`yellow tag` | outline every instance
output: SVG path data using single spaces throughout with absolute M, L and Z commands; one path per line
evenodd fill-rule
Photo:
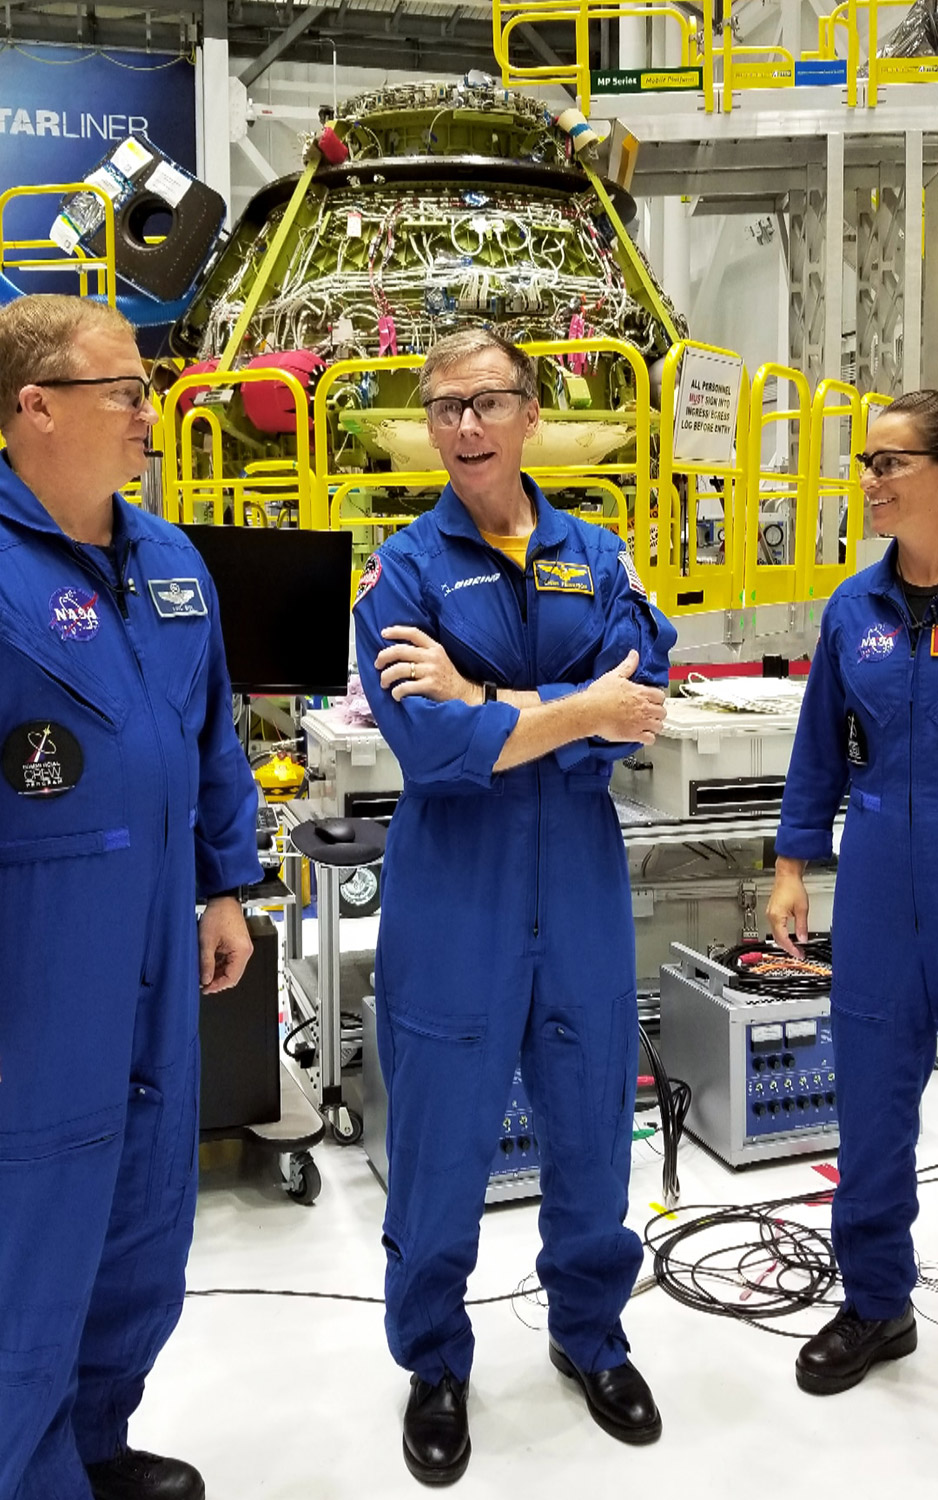
M 662 1205 L 652 1200 L 649 1205 L 655 1212 L 668 1218 L 674 1220 L 678 1216 L 674 1213 L 669 1211 Z
M 537 560 L 534 564 L 534 575 L 536 590 L 544 591 L 576 592 L 592 596 L 594 592 L 591 570 L 587 564 L 559 561 L 552 562 Z
M 932 626 L 930 653 L 932 657 L 938 657 L 938 625 Z

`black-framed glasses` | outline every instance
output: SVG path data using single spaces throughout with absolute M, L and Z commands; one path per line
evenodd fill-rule
M 110 402 L 121 409 L 139 411 L 150 400 L 151 384 L 146 378 L 136 375 L 123 375 L 111 377 L 98 377 L 62 378 L 31 382 L 42 388 L 54 388 L 84 386 L 123 386 L 124 390 L 117 390 L 109 395 Z
M 857 454 L 855 460 L 859 476 L 862 478 L 867 471 L 871 471 L 876 479 L 896 477 L 902 473 L 906 467 L 904 460 L 911 456 L 927 456 L 938 459 L 938 450 L 892 450 L 886 449 L 868 453 L 862 452 Z
M 517 388 L 480 391 L 467 398 L 453 395 L 431 398 L 423 403 L 429 419 L 434 425 L 447 428 L 459 427 L 466 408 L 471 408 L 476 417 L 483 422 L 496 423 L 510 419 L 519 409 L 515 398 L 532 399 L 525 391 Z

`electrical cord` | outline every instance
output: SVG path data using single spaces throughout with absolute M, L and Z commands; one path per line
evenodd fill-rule
M 830 1237 L 825 1232 L 779 1217 L 780 1211 L 798 1205 L 817 1205 L 829 1201 L 831 1193 L 827 1190 L 744 1207 L 695 1205 L 679 1211 L 697 1216 L 675 1226 L 667 1222 L 673 1215 L 658 1214 L 645 1227 L 645 1242 L 654 1253 L 654 1277 L 668 1296 L 697 1311 L 742 1321 L 786 1337 L 807 1338 L 811 1334 L 767 1326 L 769 1322 L 824 1302 L 839 1278 Z M 722 1243 L 692 1259 L 683 1258 L 689 1242 L 717 1232 Z M 758 1237 L 728 1244 L 722 1242 L 726 1226 L 750 1225 Z
M 662 1179 L 663 1201 L 667 1208 L 672 1209 L 679 1201 L 680 1189 L 677 1168 L 678 1146 L 691 1100 L 691 1089 L 685 1081 L 678 1079 L 669 1079 L 660 1057 L 645 1028 L 639 1024 L 639 1037 L 648 1057 L 655 1086 L 657 1105 L 661 1118 L 662 1152 Z

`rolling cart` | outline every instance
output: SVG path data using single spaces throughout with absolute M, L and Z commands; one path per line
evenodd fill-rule
M 347 1104 L 342 1087 L 342 1022 L 340 1004 L 339 886 L 344 871 L 376 865 L 385 852 L 386 828 L 373 820 L 356 818 L 344 820 L 355 837 L 345 842 L 331 842 L 322 836 L 311 804 L 298 800 L 284 807 L 284 829 L 296 852 L 285 860 L 286 882 L 297 892 L 300 887 L 300 855 L 309 858 L 315 867 L 317 895 L 318 963 L 316 968 L 302 955 L 302 911 L 298 901 L 285 909 L 285 975 L 291 1012 L 305 1028 L 314 1057 L 308 1069 L 316 1105 L 339 1145 L 352 1145 L 362 1140 L 363 1118 Z

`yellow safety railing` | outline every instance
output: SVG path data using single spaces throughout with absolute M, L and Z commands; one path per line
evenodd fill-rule
M 733 90 L 787 87 L 794 87 L 794 57 L 790 50 L 780 46 L 737 46 L 733 44 L 731 21 L 732 0 L 724 0 L 722 41 L 723 85 L 722 106 L 725 114 L 732 110 Z
M 872 392 L 861 396 L 861 412 L 860 451 L 865 447 L 867 434 L 871 423 L 891 404 L 894 398 L 877 392 Z
M 24 185 L 10 188 L 0 194 L 0 274 L 11 268 L 30 271 L 68 269 L 79 274 L 80 295 L 88 296 L 88 272 L 98 272 L 98 293 L 104 296 L 110 307 L 115 305 L 116 294 L 114 205 L 107 194 L 98 185 L 82 182 L 60 184 Z M 47 195 L 59 196 L 87 191 L 98 197 L 104 206 L 105 251 L 103 256 L 90 256 L 78 245 L 71 254 L 63 255 L 59 246 L 51 238 L 29 239 L 13 239 L 6 237 L 4 215 L 8 204 L 15 199 Z M 59 252 L 57 256 L 28 257 L 10 256 L 10 251 L 53 249 Z
M 210 405 L 193 406 L 182 418 L 177 435 L 176 420 L 179 399 L 187 389 L 208 387 L 212 390 L 248 383 L 282 382 L 290 392 L 297 416 L 296 493 L 299 526 L 303 529 L 326 529 L 328 524 L 328 496 L 312 490 L 310 467 L 309 408 L 306 392 L 297 377 L 289 371 L 270 367 L 257 370 L 199 372 L 181 376 L 165 395 L 163 414 L 163 471 L 164 509 L 168 520 L 192 522 L 194 502 L 212 497 L 215 516 L 223 494 L 231 492 L 236 521 L 243 525 L 245 506 L 255 514 L 260 504 L 249 492 L 267 489 L 283 494 L 283 478 L 272 459 L 265 466 L 269 473 L 243 473 L 237 476 L 225 475 L 221 463 L 221 444 L 216 448 L 215 430 L 209 418 L 213 441 L 211 478 L 193 476 L 192 466 L 192 431 L 195 422 L 210 413 Z
M 575 85 L 583 114 L 589 116 L 591 104 L 590 22 L 623 17 L 664 16 L 677 22 L 681 32 L 681 67 L 700 67 L 706 112 L 714 109 L 715 60 L 720 59 L 722 70 L 722 111 L 732 111 L 734 91 L 785 88 L 795 85 L 795 57 L 787 47 L 735 45 L 731 27 L 732 0 L 724 0 L 721 37 L 715 39 L 712 0 L 702 0 L 701 47 L 695 22 L 672 4 L 615 3 L 611 0 L 493 0 L 493 47 L 505 88 L 515 84 L 540 86 Z M 802 60 L 835 60 L 838 26 L 847 33 L 847 105 L 857 106 L 861 60 L 860 12 L 867 16 L 868 106 L 876 106 L 881 84 L 938 81 L 938 56 L 892 58 L 878 56 L 879 6 L 908 8 L 909 0 L 844 0 L 818 19 L 818 48 L 801 52 Z M 567 21 L 573 26 L 576 61 L 523 67 L 510 61 L 511 34 L 520 26 L 534 26 Z
M 863 498 L 856 472 L 855 455 L 861 451 L 863 422 L 860 395 L 855 387 L 837 379 L 825 379 L 818 384 L 812 403 L 810 426 L 810 462 L 806 496 L 808 518 L 814 517 L 814 534 L 808 531 L 804 594 L 805 599 L 825 598 L 856 569 L 856 547 L 863 530 Z M 845 498 L 847 506 L 847 525 L 844 562 L 818 559 L 818 542 L 829 522 L 830 502 L 836 502 L 838 521 L 841 501 Z M 841 452 L 840 425 L 844 417 L 850 420 L 848 476 L 823 474 L 825 424 L 832 421 L 837 424 L 837 454 Z M 834 406 L 827 403 L 832 395 L 840 398 Z
M 750 405 L 744 532 L 744 567 L 740 602 L 744 608 L 762 604 L 787 603 L 805 598 L 807 563 L 808 507 L 804 502 L 807 491 L 810 456 L 811 394 L 806 376 L 800 371 L 774 363 L 761 365 L 753 380 Z M 768 501 L 787 502 L 794 521 L 793 561 L 782 563 L 760 561 L 761 525 L 761 506 Z M 772 422 L 796 422 L 798 472 L 767 470 L 762 466 L 762 443 L 765 430 Z M 765 411 L 765 386 L 770 377 L 791 382 L 796 392 L 799 406 L 790 410 Z
M 874 107 L 878 101 L 878 89 L 881 84 L 935 82 L 938 78 L 938 56 L 898 57 L 877 57 L 878 48 L 879 6 L 902 3 L 902 0 L 854 0 L 854 16 L 861 3 L 868 13 L 868 81 L 867 104 Z
M 646 581 L 656 594 L 659 607 L 668 613 L 732 608 L 739 600 L 744 571 L 743 526 L 749 410 L 749 378 L 743 364 L 736 421 L 735 462 L 677 460 L 674 455 L 674 429 L 677 381 L 684 356 L 688 349 L 736 358 L 734 351 L 688 340 L 674 345 L 665 358 L 662 375 L 658 494 L 658 558 Z M 697 561 L 697 511 L 700 499 L 723 499 L 724 557 L 722 564 Z M 686 524 L 687 566 L 681 562 L 681 515 L 674 503 L 677 476 L 683 479 L 687 490 Z M 723 485 L 722 497 L 698 491 L 700 478 L 718 479 Z
M 663 17 L 679 26 L 682 67 L 703 67 L 705 93 L 708 81 L 712 90 L 712 67 L 698 51 L 696 22 L 676 5 L 667 2 L 633 3 L 611 0 L 493 0 L 493 48 L 505 88 L 518 83 L 541 86 L 569 83 L 575 85 L 583 114 L 589 114 L 591 102 L 589 24 L 594 21 L 636 17 L 647 18 Z M 557 63 L 523 67 L 510 62 L 511 33 L 519 26 L 534 26 L 568 20 L 573 25 L 576 45 L 576 61 L 571 64 Z M 712 27 L 705 24 L 703 30 L 705 45 L 712 44 Z M 712 16 L 712 0 L 704 0 L 705 19 Z M 712 108 L 712 94 L 706 108 Z
M 674 455 L 674 426 L 680 368 L 689 351 L 738 359 L 732 351 L 687 340 L 673 347 L 663 363 L 661 415 L 651 409 L 649 378 L 643 355 L 623 340 L 604 338 L 532 342 L 522 347 L 533 357 L 559 358 L 570 353 L 613 354 L 628 362 L 635 385 L 634 430 L 627 456 L 594 463 L 525 466 L 545 492 L 582 490 L 603 497 L 603 509 L 575 512 L 630 539 L 639 573 L 670 615 L 825 598 L 853 569 L 862 523 L 861 489 L 853 474 L 855 456 L 863 444 L 871 411 L 888 404 L 887 396 L 865 396 L 843 381 L 823 381 L 812 396 L 804 373 L 773 363 L 761 366 L 751 385 L 742 365 L 734 452 L 726 462 L 686 460 Z M 309 442 L 309 408 L 303 386 L 290 372 L 270 369 L 184 374 L 166 394 L 162 416 L 165 510 L 169 520 L 191 522 L 200 503 L 220 522 L 230 497 L 235 524 L 268 524 L 264 495 L 296 507 L 301 528 L 341 528 L 368 534 L 372 545 L 413 518 L 413 511 L 381 515 L 349 506 L 349 499 L 388 490 L 440 490 L 448 479 L 442 468 L 356 472 L 334 468 L 329 436 L 328 395 L 335 383 L 362 374 L 421 369 L 425 356 L 414 354 L 339 361 L 322 372 L 313 396 L 313 453 Z M 179 398 L 192 387 L 220 388 L 260 380 L 282 381 L 290 391 L 298 415 L 297 458 L 263 458 L 245 465 L 239 475 L 225 474 L 225 424 L 210 402 L 177 414 Z M 697 524 L 700 502 L 712 495 L 700 486 L 708 478 L 722 483 L 724 555 L 717 563 L 697 557 Z M 836 564 L 817 557 L 818 516 L 831 500 L 847 503 L 847 559 Z M 849 477 L 823 473 L 824 425 L 849 419 Z M 763 467 L 763 438 L 772 423 L 792 423 L 791 448 L 799 454 L 794 470 Z M 779 516 L 789 535 L 788 555 L 780 562 L 767 554 L 763 534 L 763 511 L 774 502 L 783 505 Z M 791 410 L 767 407 L 764 387 L 772 377 L 788 382 L 797 402 Z M 194 445 L 208 428 L 208 474 L 198 472 Z M 651 437 L 660 422 L 658 477 L 651 479 Z M 679 489 L 686 493 L 686 509 L 676 503 Z
M 650 390 L 647 366 L 639 350 L 622 339 L 603 338 L 539 341 L 520 345 L 533 358 L 583 352 L 587 354 L 613 353 L 628 361 L 635 381 L 635 460 L 575 465 L 531 467 L 529 471 L 539 483 L 541 475 L 561 482 L 606 476 L 631 475 L 635 488 L 636 560 L 639 564 L 640 527 L 644 530 L 644 560 L 648 562 L 648 529 L 650 525 L 649 465 L 651 424 Z M 414 353 L 380 358 L 337 361 L 320 375 L 313 397 L 314 468 L 312 477 L 313 503 L 317 511 L 328 515 L 330 490 L 346 483 L 349 477 L 345 471 L 330 471 L 327 412 L 327 397 L 336 381 L 368 371 L 420 370 L 425 356 Z M 410 471 L 356 476 L 356 482 L 366 488 L 387 485 L 423 487 L 435 481 L 437 471 Z M 623 505 L 617 518 L 620 527 L 627 527 L 627 510 Z

